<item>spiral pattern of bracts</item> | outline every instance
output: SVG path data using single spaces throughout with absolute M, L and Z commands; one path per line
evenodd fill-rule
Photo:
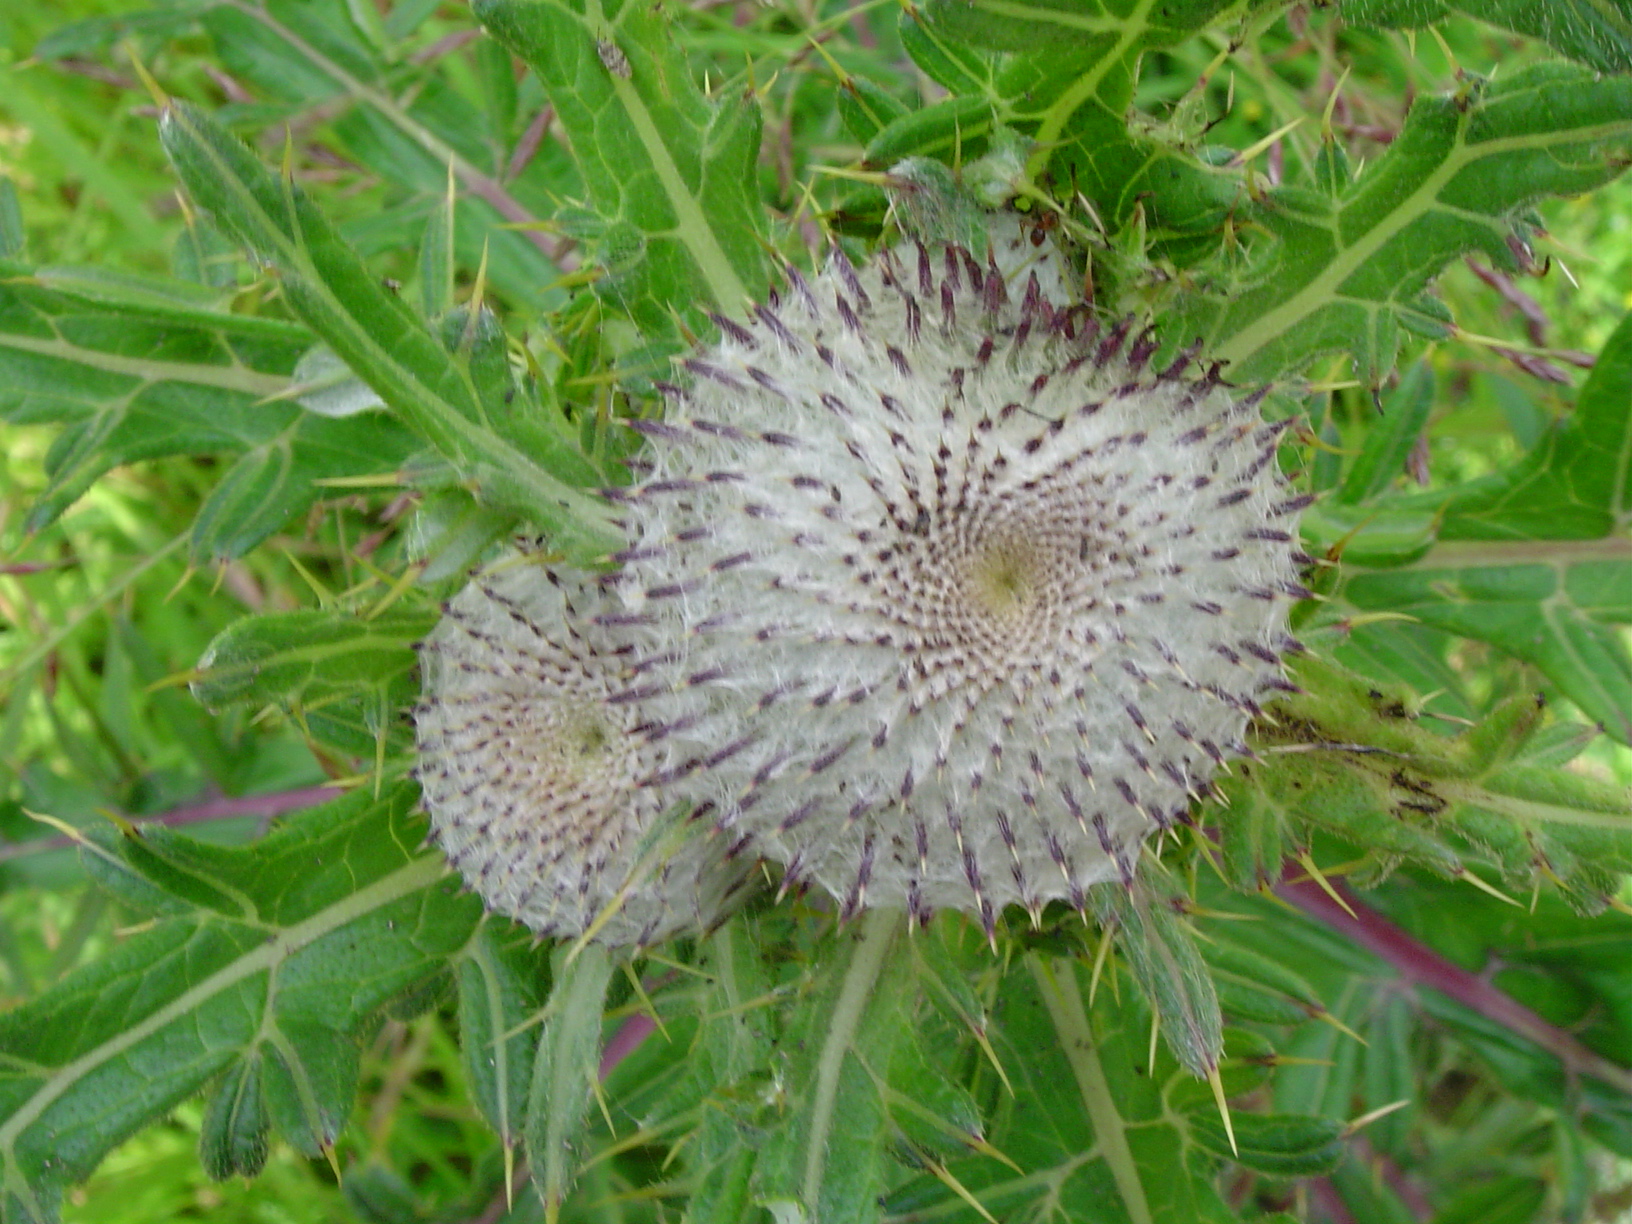
M 594 634 L 618 638 L 618 667 L 596 674 L 598 708 L 641 712 L 609 728 L 638 779 L 627 819 L 643 826 L 667 803 L 708 815 L 715 837 L 692 841 L 727 864 L 764 859 L 788 882 L 825 887 L 847 915 L 871 906 L 906 907 L 920 922 L 941 907 L 973 912 L 989 930 L 1010 903 L 1036 914 L 1051 899 L 1082 907 L 1090 885 L 1131 877 L 1144 838 L 1187 817 L 1192 801 L 1233 753 L 1263 694 L 1281 685 L 1288 605 L 1302 595 L 1295 522 L 1306 501 L 1288 492 L 1275 463 L 1282 425 L 1263 422 L 1257 395 L 1241 395 L 1188 353 L 1154 367 L 1155 339 L 1126 322 L 1105 325 L 1071 298 L 1064 259 L 1011 227 L 983 260 L 960 248 L 904 245 L 859 270 L 841 256 L 736 322 L 720 319 L 721 342 L 685 361 L 662 420 L 632 422 L 650 441 L 638 483 L 607 493 L 622 506 L 630 542 L 609 573 L 581 580 L 595 598 L 538 626 L 539 642 L 569 653 Z M 544 824 L 564 830 L 585 819 L 558 796 Z M 546 686 L 579 703 L 579 690 L 552 677 Z M 570 853 L 573 873 L 594 856 Z
M 661 742 L 640 704 L 625 697 L 639 655 L 650 655 L 626 634 L 595 624 L 605 599 L 597 583 L 558 574 L 524 551 L 504 558 L 449 602 L 443 619 L 420 649 L 426 696 L 416 711 L 419 758 L 416 771 L 438 844 L 489 908 L 516 918 L 542 935 L 592 936 L 609 944 L 642 946 L 712 925 L 741 886 L 748 864 L 722 856 L 706 812 L 680 811 L 664 787 Z

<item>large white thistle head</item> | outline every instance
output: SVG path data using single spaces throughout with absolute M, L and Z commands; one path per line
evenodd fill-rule
M 1275 463 L 1282 426 L 1262 421 L 1256 396 L 1243 397 L 1184 357 L 1153 370 L 1154 341 L 1124 323 L 1103 327 L 1064 290 L 1059 254 L 1012 233 L 985 262 L 958 248 L 902 247 L 858 272 L 842 256 L 740 325 L 722 321 L 723 340 L 685 363 L 691 385 L 669 388 L 666 419 L 637 425 L 651 439 L 650 474 L 622 494 L 633 540 L 614 582 L 626 609 L 671 657 L 644 675 L 640 693 L 690 724 L 711 750 L 685 784 L 694 800 L 711 802 L 735 844 L 835 893 L 847 913 L 868 906 L 904 906 L 921 920 L 943 906 L 975 912 L 988 928 L 1010 902 L 1035 914 L 1052 898 L 1082 906 L 1089 885 L 1131 876 L 1142 839 L 1178 820 L 1232 752 L 1264 691 L 1281 685 L 1287 606 L 1298 596 L 1296 518 L 1305 501 L 1287 492 Z
M 633 423 L 651 440 L 639 482 L 618 492 L 631 542 L 611 572 L 566 586 L 529 564 L 501 590 L 483 579 L 460 596 L 428 645 L 427 700 L 418 718 L 427 804 L 447 852 L 492 905 L 540 929 L 578 933 L 620 894 L 607 942 L 643 942 L 711 921 L 753 860 L 778 864 L 788 882 L 821 884 L 849 914 L 870 906 L 906 907 L 920 922 L 941 907 L 974 912 L 989 931 L 1011 902 L 1036 915 L 1050 899 L 1084 907 L 1091 885 L 1132 878 L 1143 839 L 1183 818 L 1282 676 L 1288 605 L 1300 595 L 1295 519 L 1307 500 L 1288 493 L 1275 462 L 1282 427 L 1186 354 L 1153 368 L 1156 342 L 1127 323 L 1103 325 L 1070 294 L 1064 258 L 1011 223 L 983 260 L 956 246 L 905 245 L 858 272 L 841 254 L 739 323 L 721 319 L 722 341 L 684 362 L 689 385 L 665 387 L 666 418 Z M 619 848 L 641 840 L 674 805 L 714 822 L 718 836 L 685 838 L 661 872 L 633 888 Z

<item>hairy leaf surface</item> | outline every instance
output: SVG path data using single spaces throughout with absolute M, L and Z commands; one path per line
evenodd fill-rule
M 586 558 L 602 555 L 618 544 L 603 504 L 547 470 L 493 430 L 486 406 L 466 367 L 449 361 L 447 351 L 401 299 L 383 289 L 300 188 L 270 173 L 243 144 L 195 109 L 176 102 L 165 111 L 160 134 L 179 176 L 203 206 L 262 261 L 278 269 L 285 296 L 296 313 L 369 385 L 406 426 L 460 468 L 490 502 L 524 513 L 558 534 L 564 547 Z
M 1632 623 L 1632 319 L 1629 315 L 1614 332 L 1581 389 L 1575 410 L 1551 429 L 1528 455 L 1502 472 L 1448 492 L 1399 503 L 1435 516 L 1438 541 L 1403 568 L 1355 572 L 1342 588 L 1343 597 L 1361 609 L 1405 612 L 1429 626 L 1489 642 L 1539 668 L 1571 699 L 1621 741 L 1632 744 L 1632 661 L 1622 627 Z
M 381 1005 L 438 970 L 468 939 L 480 907 L 445 884 L 440 860 L 419 856 L 414 787 L 399 784 L 377 801 L 362 792 L 296 817 L 259 845 L 228 852 L 175 835 L 98 838 L 84 849 L 105 874 L 128 874 L 184 906 L 45 994 L 0 1018 L 4 1071 L 0 1075 L 0 1144 L 8 1217 L 53 1220 L 61 1187 L 88 1175 L 105 1153 L 139 1126 L 222 1074 L 231 1103 L 214 1105 L 213 1165 L 225 1171 L 252 1164 L 266 1124 L 255 1098 L 285 1137 L 312 1153 L 331 1145 L 351 1106 L 358 1030 Z
M 1421 29 L 1459 13 L 1512 31 L 1543 39 L 1560 52 L 1604 72 L 1632 72 L 1632 5 L 1625 0 L 1344 0 L 1339 9 L 1344 18 L 1354 23 L 1397 28 Z
M 1272 235 L 1239 270 L 1225 272 L 1218 292 L 1198 294 L 1179 309 L 1172 335 L 1201 338 L 1208 350 L 1231 361 L 1234 375 L 1250 382 L 1295 370 L 1320 352 L 1352 351 L 1360 379 L 1375 387 L 1395 360 L 1401 330 L 1426 319 L 1416 299 L 1443 266 L 1469 251 L 1479 251 L 1499 267 L 1513 268 L 1514 213 L 1544 195 L 1574 195 L 1601 185 L 1623 170 L 1632 147 L 1632 81 L 1559 64 L 1544 64 L 1490 81 L 1471 81 L 1455 96 L 1418 99 L 1398 140 L 1336 200 L 1302 188 L 1284 188 L 1269 194 L 1255 214 Z
M 761 119 L 753 98 L 739 95 L 705 99 L 692 82 L 690 68 L 655 9 L 633 0 L 479 0 L 474 9 L 486 28 L 535 70 L 567 131 L 598 222 L 597 259 L 606 273 L 599 291 L 613 297 L 642 324 L 649 337 L 671 333 L 670 311 L 688 311 L 700 300 L 729 315 L 741 314 L 768 283 L 761 208 L 752 190 Z

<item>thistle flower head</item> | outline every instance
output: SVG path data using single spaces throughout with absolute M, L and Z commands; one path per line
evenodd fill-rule
M 665 750 L 649 738 L 641 703 L 624 698 L 637 645 L 596 620 L 605 600 L 595 582 L 553 574 L 525 554 L 509 558 L 466 586 L 422 647 L 425 697 L 416 713 L 421 788 L 436 838 L 453 864 L 491 909 L 513 916 L 541 934 L 593 937 L 611 945 L 643 945 L 712 924 L 743 872 L 722 860 L 706 829 L 685 828 L 661 787 Z
M 755 310 L 747 325 L 721 320 L 723 340 L 685 362 L 690 386 L 669 388 L 666 419 L 636 424 L 651 439 L 650 473 L 622 494 L 633 540 L 607 584 L 656 647 L 636 691 L 705 744 L 680 783 L 695 802 L 710 803 L 736 848 L 781 863 L 789 880 L 818 882 L 849 911 L 873 905 L 972 910 L 991 929 L 998 909 L 1016 902 L 1035 914 L 1052 898 L 1082 906 L 1089 885 L 1130 877 L 1142 839 L 1176 820 L 1232 752 L 1261 694 L 1281 681 L 1287 606 L 1297 596 L 1295 526 L 1303 502 L 1287 493 L 1275 463 L 1281 427 L 1263 422 L 1255 396 L 1242 396 L 1184 358 L 1153 369 L 1154 340 L 1071 304 L 1060 255 L 1011 229 L 984 262 L 956 247 L 905 246 L 859 271 L 838 255 L 826 271 Z

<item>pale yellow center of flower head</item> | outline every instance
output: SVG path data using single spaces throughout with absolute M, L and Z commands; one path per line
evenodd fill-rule
M 1032 548 L 1015 541 L 1000 541 L 987 546 L 974 560 L 970 573 L 972 580 L 969 588 L 980 608 L 1001 621 L 1022 614 L 1039 597 L 1040 559 Z

